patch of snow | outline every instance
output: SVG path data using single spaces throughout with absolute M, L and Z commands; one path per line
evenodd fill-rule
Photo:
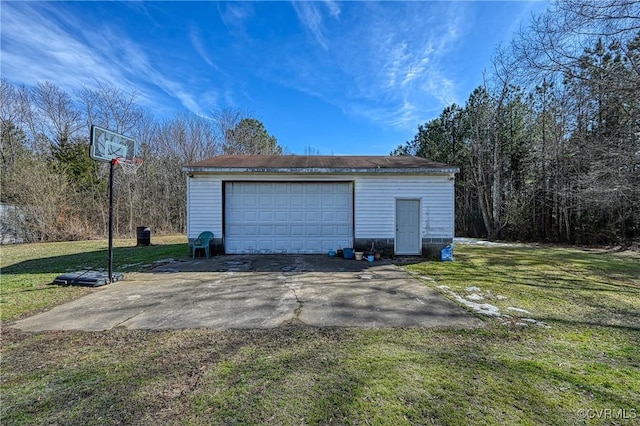
M 468 295 L 465 298 L 468 300 L 473 300 L 477 301 L 479 300 L 483 300 L 484 298 L 483 296 L 475 293 Z
M 531 318 L 523 318 L 514 323 L 511 315 L 500 313 L 499 308 L 488 303 L 477 303 L 472 300 L 481 300 L 484 298 L 481 294 L 474 293 L 467 295 L 465 299 L 451 290 L 449 286 L 443 285 L 438 285 L 437 288 L 453 297 L 459 303 L 472 309 L 477 313 L 483 315 L 497 317 L 501 318 L 500 322 L 505 325 L 513 324 L 519 327 L 525 327 L 533 325 L 548 328 L 552 328 L 544 323 Z M 512 307 L 506 308 L 511 311 L 532 315 L 529 311 L 520 308 Z M 481 291 L 476 287 L 467 287 L 466 291 Z M 506 299 L 506 297 L 498 294 L 495 299 L 502 300 Z M 491 296 L 491 293 L 487 291 L 486 294 Z
M 498 308 L 492 305 L 486 303 L 480 304 L 463 298 L 456 293 L 452 291 L 446 286 L 437 286 L 441 289 L 452 296 L 455 300 L 464 305 L 474 310 L 475 312 L 483 315 L 500 317 L 500 313 Z
M 481 291 L 481 289 L 477 287 L 473 286 L 469 287 L 468 286 L 465 290 L 470 293 L 476 293 Z
M 466 301 L 462 298 L 464 304 L 473 309 L 478 313 L 489 316 L 494 316 L 499 317 L 500 313 L 498 308 L 492 305 L 484 303 L 485 304 L 479 304 L 474 302 Z
M 164 259 L 160 259 L 153 262 L 156 264 L 165 263 L 169 263 L 174 262 L 174 259 L 172 258 L 166 258 Z
M 505 247 L 512 247 L 523 246 L 523 244 L 517 243 L 511 243 L 490 241 L 479 239 L 471 238 L 459 237 L 454 239 L 454 244 L 470 245 L 481 246 L 486 246 L 490 247 L 492 246 Z
M 513 307 L 509 307 L 506 309 L 513 311 L 530 315 L 532 315 L 532 313 L 524 309 Z

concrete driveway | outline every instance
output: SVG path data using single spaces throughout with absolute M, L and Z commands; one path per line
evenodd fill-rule
M 12 327 L 27 331 L 60 330 L 80 330 L 95 331 L 123 327 L 130 329 L 179 329 L 203 327 L 221 329 L 271 328 L 291 324 L 321 327 L 336 326 L 371 327 L 445 327 L 466 328 L 482 326 L 482 322 L 453 302 L 445 298 L 387 260 L 368 262 L 309 255 L 227 255 L 206 259 L 186 259 L 170 262 L 148 272 L 127 274 L 125 280 L 95 289 L 93 293 L 40 314 L 16 322 Z

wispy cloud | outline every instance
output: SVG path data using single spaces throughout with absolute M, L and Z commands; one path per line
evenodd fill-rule
M 358 115 L 375 122 L 400 129 L 412 129 L 433 115 L 435 111 L 456 100 L 456 84 L 452 78 L 446 76 L 444 63 L 461 37 L 461 30 L 464 26 L 464 5 L 435 2 L 379 3 L 342 3 L 343 8 L 331 13 L 333 5 L 310 2 L 293 2 L 296 13 L 306 30 L 312 34 L 325 53 L 313 52 L 287 60 L 288 73 L 280 77 L 280 82 L 339 106 L 349 115 Z M 334 14 L 340 17 L 340 22 L 329 20 Z
M 293 1 L 292 3 L 297 15 L 303 26 L 314 38 L 317 43 L 326 51 L 328 48 L 328 40 L 324 23 L 324 10 L 322 6 L 326 9 L 331 17 L 336 18 L 340 17 L 340 8 L 335 1 L 325 1 L 321 3 L 305 1 Z
M 332 0 L 326 0 L 322 3 L 327 7 L 331 16 L 337 19 L 340 15 L 341 10 L 337 2 L 336 2 Z
M 198 27 L 194 24 L 192 24 L 190 30 L 190 37 L 192 45 L 200 56 L 209 66 L 217 71 L 221 71 L 220 70 L 210 57 L 208 53 L 202 40 L 201 32 Z
M 217 4 L 218 9 L 218 13 L 222 21 L 227 28 L 232 31 L 237 31 L 239 30 L 244 31 L 245 24 L 250 18 L 254 16 L 254 9 L 250 2 L 226 2 Z
M 97 81 L 118 87 L 135 88 L 142 94 L 141 100 L 151 106 L 158 105 L 158 89 L 168 96 L 179 100 L 186 109 L 204 115 L 207 108 L 201 106 L 203 99 L 193 93 L 190 80 L 174 79 L 162 71 L 165 64 L 157 57 L 151 56 L 148 49 L 127 38 L 124 31 L 104 23 L 95 23 L 89 26 L 76 15 L 66 13 L 64 7 L 38 2 L 3 2 L 2 21 L 2 75 L 13 82 L 30 86 L 39 81 L 50 81 L 67 91 L 71 92 L 83 86 L 91 87 Z M 216 93 L 209 91 L 205 97 L 209 101 L 218 99 Z M 35 66 L 44 63 L 48 66 Z
M 66 89 L 73 88 L 96 79 L 109 82 L 119 81 L 121 76 L 116 68 L 104 66 L 103 60 L 95 50 L 88 48 L 83 42 L 72 37 L 58 25 L 51 20 L 52 11 L 42 4 L 25 2 L 21 3 L 8 2 L 3 4 L 2 23 L 2 43 L 1 50 L 2 56 L 3 76 L 23 84 L 32 85 L 38 81 L 49 80 Z M 70 18 L 58 13 L 58 18 L 62 23 Z M 48 66 L 38 66 L 44 63 Z

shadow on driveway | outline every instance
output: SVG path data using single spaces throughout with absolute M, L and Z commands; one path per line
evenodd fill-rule
M 293 324 L 320 327 L 440 327 L 469 328 L 482 326 L 482 321 L 427 286 L 387 260 L 368 262 L 314 255 L 225 255 L 206 259 L 182 259 L 159 266 L 148 272 L 128 274 L 124 280 L 98 289 L 93 293 L 35 316 L 18 321 L 12 326 L 25 331 L 62 330 L 82 330 L 93 331 L 124 327 L 130 329 L 174 329 L 195 328 L 238 329 L 271 328 Z

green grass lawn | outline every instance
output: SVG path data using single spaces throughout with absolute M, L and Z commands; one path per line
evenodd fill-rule
M 54 278 L 62 273 L 85 269 L 108 269 L 108 240 L 92 240 L 92 241 L 21 244 L 0 246 L 0 266 L 1 270 L 0 281 L 0 320 L 5 321 L 63 302 L 87 293 L 93 290 L 85 287 L 62 287 L 51 284 Z M 127 272 L 143 270 L 157 260 L 188 256 L 187 238 L 183 236 L 154 236 L 152 246 L 135 247 L 136 239 L 114 240 L 114 271 Z
M 507 425 L 640 424 L 640 256 L 636 253 L 556 248 L 456 246 L 455 263 L 423 262 L 404 267 L 447 297 L 483 296 L 476 303 L 491 304 L 503 315 L 499 317 L 483 317 L 487 326 L 473 330 L 316 328 L 292 326 L 269 330 L 220 330 L 134 331 L 116 329 L 105 332 L 59 332 L 25 333 L 5 328 L 2 347 L 0 424 L 212 424 L 461 425 Z M 20 276 L 18 265 L 30 265 L 37 257 L 4 256 L 2 266 Z M 57 265 L 86 251 L 81 243 L 76 248 L 56 249 Z M 24 273 L 26 279 L 49 272 L 51 262 Z M 37 289 L 48 279 L 44 276 L 28 284 Z M 15 308 L 19 316 L 39 307 Z M 543 325 L 525 325 L 529 317 Z M 70 287 L 59 287 L 60 292 L 77 290 Z

